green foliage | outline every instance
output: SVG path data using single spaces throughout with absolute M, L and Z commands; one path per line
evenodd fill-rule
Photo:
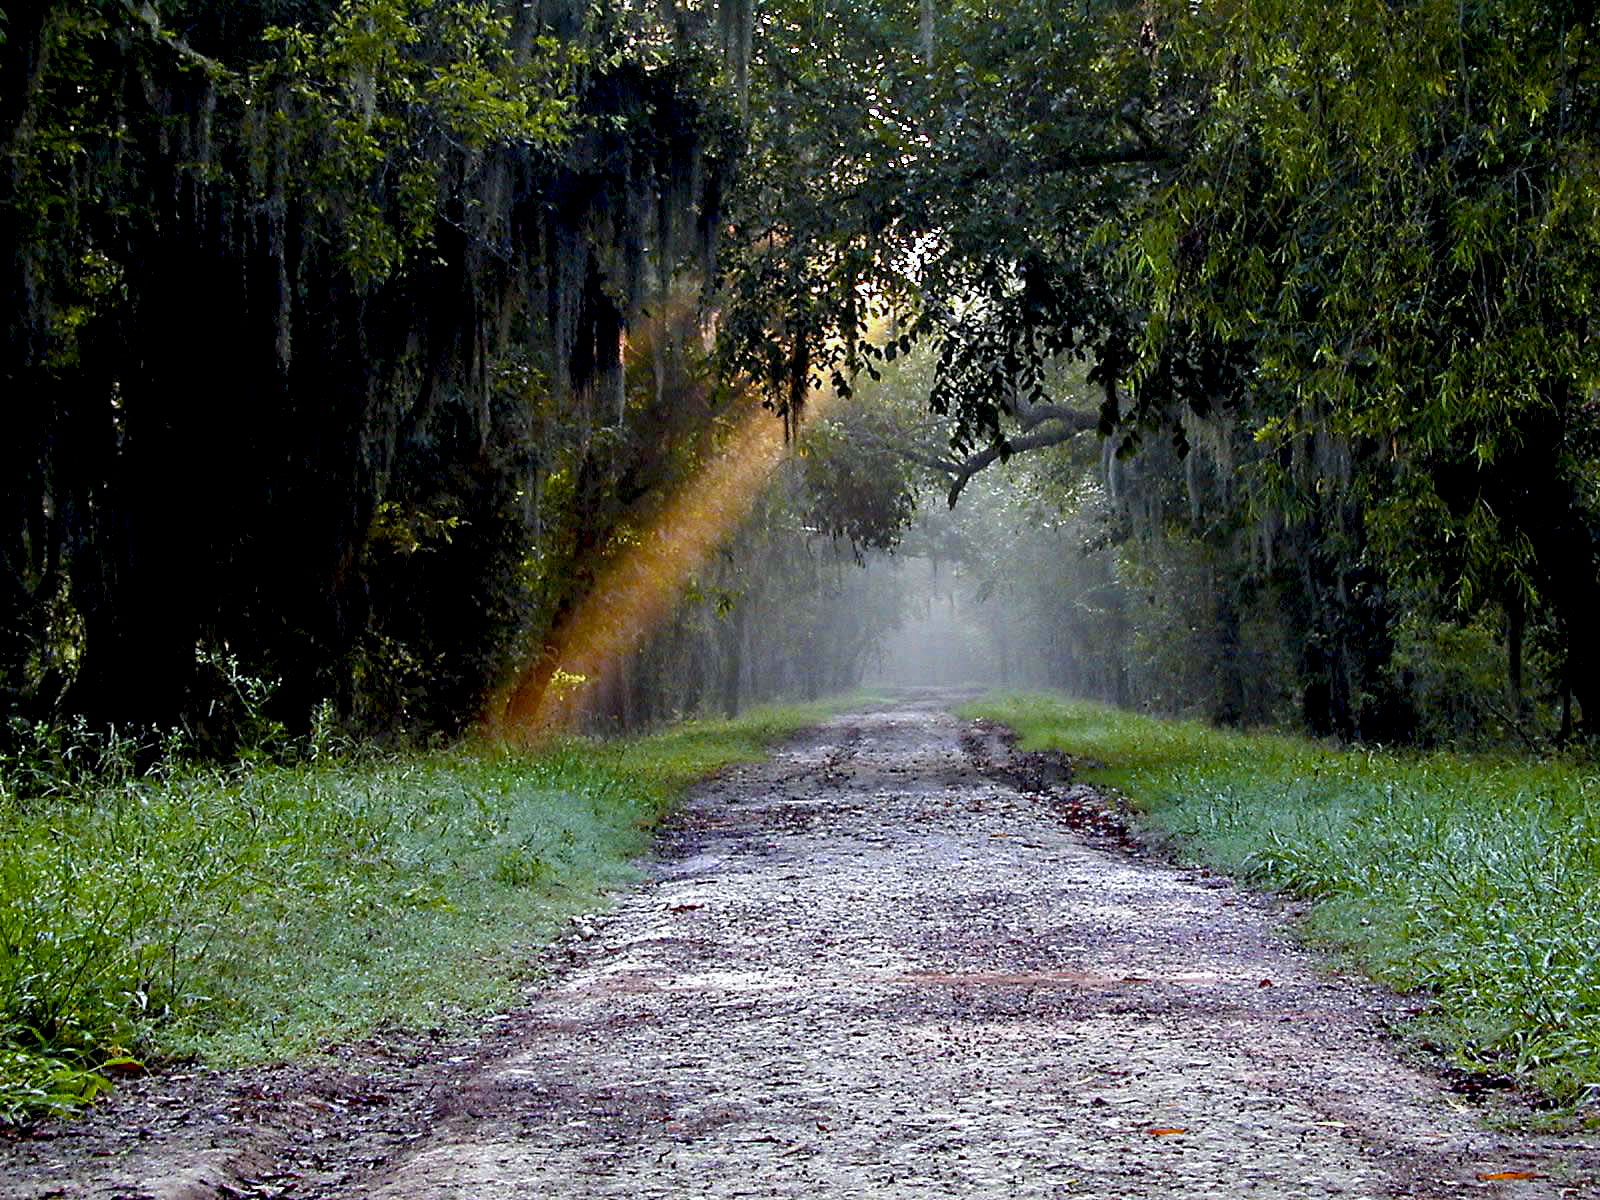
M 772 743 L 826 713 L 817 707 L 757 710 L 739 722 L 695 723 L 635 741 L 568 740 L 526 753 L 475 745 L 430 755 L 215 771 L 181 770 L 107 782 L 85 779 L 42 795 L 9 775 L 0 817 L 0 1121 L 20 1121 L 94 1100 L 108 1075 L 176 1056 L 198 1055 L 215 1064 L 277 1060 L 390 1023 L 431 1027 L 508 1000 L 527 976 L 530 950 L 556 934 L 563 919 L 634 877 L 629 862 L 684 788 L 724 765 L 759 758 Z
M 325 28 L 268 27 L 262 36 L 280 49 L 277 57 L 255 71 L 252 104 L 271 114 L 288 136 L 280 152 L 311 166 L 292 180 L 314 206 L 335 218 L 342 252 L 360 287 L 370 289 L 431 248 L 445 192 L 440 186 L 447 159 L 441 143 L 457 145 L 474 155 L 514 145 L 553 155 L 572 136 L 576 123 L 575 73 L 586 57 L 582 48 L 539 37 L 519 55 L 511 43 L 512 20 L 496 6 L 459 0 L 341 0 Z
M 1094 361 L 1099 381 L 1113 381 L 1125 356 L 1126 321 L 1113 302 L 1102 249 L 1089 243 L 1096 226 L 1138 194 L 1143 176 L 1171 153 L 1156 140 L 1168 130 L 1150 111 L 1169 102 L 1143 85 L 1148 70 L 1127 33 L 1135 6 L 1028 3 L 999 12 L 987 4 L 938 5 L 936 38 L 927 44 L 918 4 L 863 5 L 826 0 L 800 0 L 765 10 L 756 31 L 747 158 L 730 205 L 733 236 L 721 257 L 725 302 L 718 347 L 726 366 L 766 386 L 781 408 L 803 399 L 806 380 L 846 390 L 923 339 L 941 348 L 935 400 L 962 449 L 1000 439 L 1002 417 L 1037 396 L 1051 358 L 1065 352 Z
M 893 551 L 916 511 L 917 481 L 910 462 L 897 450 L 900 442 L 895 415 L 888 405 L 867 402 L 854 401 L 805 427 L 800 443 L 801 468 L 809 500 L 808 525 L 848 542 L 859 558 L 864 550 Z
M 1590 295 L 1600 257 L 1600 179 L 1594 169 L 1600 84 L 1590 20 L 1575 9 L 1533 0 L 1470 6 L 1428 2 L 1395 7 L 1358 0 L 1319 10 L 1279 0 L 1170 13 L 1163 31 L 1162 71 L 1192 77 L 1210 97 L 1175 185 L 1152 194 L 1139 227 L 1121 246 L 1138 302 L 1150 310 L 1143 350 L 1147 383 L 1155 390 L 1175 343 L 1197 336 L 1237 347 L 1254 366 L 1228 405 L 1264 454 L 1260 477 L 1291 522 L 1328 496 L 1361 515 L 1312 527 L 1320 549 L 1401 586 L 1444 593 L 1466 618 L 1489 606 L 1531 615 L 1535 634 L 1552 645 L 1586 712 L 1600 705 L 1589 683 L 1597 650 L 1587 627 L 1596 597 L 1597 513 L 1590 483 L 1598 438 L 1591 403 L 1600 365 L 1589 329 Z
M 1535 728 L 1552 724 L 1547 718 L 1540 722 L 1530 705 L 1524 713 L 1515 713 L 1506 695 L 1504 652 L 1497 629 L 1483 619 L 1465 623 L 1435 620 L 1414 613 L 1399 629 L 1391 668 L 1403 682 L 1417 721 L 1410 739 L 1423 746 L 1469 747 L 1492 739 L 1506 743 L 1516 731 L 1506 726 L 1522 721 Z
M 1600 972 L 1592 952 L 1600 931 L 1600 839 L 1593 772 L 1587 762 L 1521 762 L 1443 753 L 1425 755 L 1336 749 L 1297 738 L 1219 732 L 1191 723 L 1166 722 L 1045 696 L 995 696 L 969 710 L 1018 729 L 1025 748 L 1054 748 L 1086 760 L 1085 779 L 1122 790 L 1146 824 L 1172 837 L 1181 851 L 1265 886 L 1315 900 L 1306 924 L 1309 934 L 1346 949 L 1381 980 L 1430 999 L 1416 1032 L 1468 1070 L 1517 1078 L 1562 1105 L 1585 1100 L 1600 1082 Z

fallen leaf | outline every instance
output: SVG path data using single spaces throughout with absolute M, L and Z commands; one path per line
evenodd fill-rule
M 1480 1173 L 1475 1177 L 1481 1181 L 1533 1180 L 1541 1177 L 1537 1173 L 1529 1171 L 1513 1170 L 1493 1172 Z
M 1268 988 L 1274 986 L 1273 980 L 1269 979 L 1262 979 L 1257 986 L 1260 988 Z
M 1179 1127 L 1161 1127 L 1147 1130 L 1148 1135 L 1154 1137 L 1170 1136 L 1184 1134 L 1188 1132 L 1187 1128 Z

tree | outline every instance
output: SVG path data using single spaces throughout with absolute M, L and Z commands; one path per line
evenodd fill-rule
M 1517 635 L 1530 620 L 1559 644 L 1563 676 L 1592 728 L 1600 709 L 1592 612 L 1600 584 L 1592 474 L 1597 441 L 1593 407 L 1597 360 L 1589 305 L 1600 246 L 1592 12 L 1533 0 L 1481 5 L 1348 3 L 1317 11 L 1274 0 L 1171 16 L 1166 68 L 1207 79 L 1211 101 L 1178 184 L 1156 197 L 1129 253 L 1152 315 L 1143 349 L 1151 371 L 1177 329 L 1243 345 L 1254 365 L 1238 413 L 1255 440 L 1278 451 L 1265 462 L 1284 498 L 1333 495 L 1360 514 L 1319 534 L 1338 561 L 1423 589 L 1448 591 L 1464 614 L 1499 604 Z M 1355 545 L 1337 549 L 1329 536 L 1354 537 Z
M 731 99 L 722 87 L 716 41 L 658 11 L 415 0 L 104 3 L 13 7 L 4 39 L 7 170 L 0 205 L 9 256 L 3 388 L 22 403 L 9 430 L 0 538 L 7 573 L 0 679 L 10 708 L 43 715 L 66 707 L 102 721 L 186 721 L 200 738 L 228 739 L 204 722 L 217 697 L 195 650 L 226 647 L 259 673 L 280 678 L 283 717 L 299 722 L 322 695 L 380 727 L 459 725 L 542 621 L 526 564 L 565 517 L 540 501 L 569 456 L 597 494 L 659 451 L 634 442 L 623 384 L 622 331 L 686 264 L 702 265 L 734 148 Z
M 1152 92 L 1148 62 L 1139 52 L 1137 6 L 1108 5 L 1069 10 L 1043 2 L 997 11 L 984 4 L 953 4 L 939 10 L 937 44 L 930 49 L 922 5 L 859 5 L 807 0 L 769 9 L 756 29 L 748 168 L 729 202 L 732 237 L 723 257 L 722 349 L 728 367 L 766 385 L 781 410 L 803 398 L 806 380 L 843 387 L 924 339 L 941 350 L 934 405 L 951 419 L 956 451 L 1009 452 L 1003 425 L 1021 417 L 1025 435 L 1042 445 L 1050 423 L 1066 438 L 1084 428 L 1085 413 L 1052 407 L 1040 386 L 1047 363 L 1064 352 L 1092 362 L 1108 425 L 1118 417 L 1116 390 L 1128 361 L 1130 327 L 1104 271 L 1110 259 L 1090 235 L 1142 193 L 1151 171 L 1165 170 L 1186 105 L 1182 95 Z

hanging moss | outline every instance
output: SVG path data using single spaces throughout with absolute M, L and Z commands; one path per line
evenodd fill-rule
M 706 255 L 733 133 L 697 44 L 667 62 L 630 55 L 629 14 L 603 14 L 576 0 L 473 8 L 411 0 L 179 3 L 154 11 L 47 3 L 9 22 L 0 82 L 7 169 L 0 181 L 0 231 L 12 247 L 3 384 L 26 415 L 12 422 L 0 532 L 13 586 L 4 597 L 0 682 L 8 709 L 42 714 L 64 706 L 106 721 L 187 721 L 203 739 L 218 699 L 194 667 L 196 646 L 226 646 L 258 673 L 279 678 L 282 717 L 300 722 L 323 695 L 378 724 L 449 725 L 468 716 L 517 643 L 546 622 L 525 564 L 550 525 L 541 505 L 552 469 L 588 445 L 595 425 L 624 425 L 622 338 L 651 295 Z M 612 485 L 615 454 L 585 468 L 595 489 Z M 48 680 L 34 647 L 64 645 Z

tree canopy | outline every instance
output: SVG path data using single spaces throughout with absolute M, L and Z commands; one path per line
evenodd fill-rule
M 1123 584 L 1200 570 L 1219 647 L 1266 621 L 1284 635 L 1271 657 L 1308 726 L 1349 737 L 1417 736 L 1416 649 L 1445 629 L 1488 629 L 1504 660 L 1503 725 L 1523 729 L 1554 704 L 1562 726 L 1600 722 L 1600 509 L 1593 294 L 1600 230 L 1593 10 L 1560 0 L 1161 3 L 952 0 L 685 0 L 592 7 L 569 0 L 274 0 L 270 3 L 55 2 L 0 7 L 0 237 L 7 280 L 0 384 L 13 403 L 0 485 L 0 685 L 12 714 L 185 722 L 225 744 L 217 654 L 238 654 L 282 681 L 286 715 L 331 695 L 347 718 L 377 727 L 458 728 L 596 585 L 601 565 L 726 438 L 741 387 L 765 398 L 793 432 L 817 388 L 848 396 L 912 358 L 930 425 L 869 404 L 844 408 L 809 434 L 778 526 L 870 550 L 896 545 L 925 478 L 951 503 L 1012 455 L 1061 448 L 1096 480 L 1101 541 L 1122 546 Z M 1226 700 L 1221 719 L 1266 709 Z
M 538 565 L 602 540 L 629 491 L 672 466 L 659 441 L 644 442 L 649 416 L 630 422 L 622 331 L 681 269 L 698 269 L 712 241 L 736 120 L 711 43 L 640 11 L 583 4 L 499 5 L 464 0 L 370 0 L 278 4 L 63 4 L 6 7 L 5 172 L 0 195 L 7 273 L 3 390 L 15 399 L 7 438 L 3 553 L 7 559 L 0 674 L 13 709 L 78 711 L 101 721 L 200 721 L 218 708 L 206 653 L 245 654 L 258 672 L 283 679 L 285 712 L 305 713 L 319 695 L 376 725 L 459 723 L 572 587 Z M 651 438 L 698 423 L 688 414 Z M 664 379 L 643 409 L 661 409 Z
M 976 468 L 1098 428 L 1124 453 L 1168 441 L 1178 454 L 1166 475 L 1206 511 L 1178 522 L 1199 525 L 1240 586 L 1270 582 L 1300 630 L 1300 692 L 1312 727 L 1353 736 L 1405 737 L 1409 719 L 1391 652 L 1402 615 L 1420 604 L 1446 624 L 1501 614 L 1513 707 L 1522 705 L 1524 644 L 1530 637 L 1550 659 L 1549 681 L 1590 719 L 1600 708 L 1590 610 L 1600 580 L 1593 529 L 1595 346 L 1590 314 L 1597 243 L 1593 12 L 1548 3 L 1305 5 L 1289 0 L 1214 5 L 944 6 L 919 25 L 913 7 L 798 6 L 846 36 L 817 50 L 803 21 L 777 18 L 759 28 L 756 59 L 784 98 L 784 147 L 818 141 L 833 152 L 773 162 L 755 180 L 771 198 L 776 178 L 807 197 L 792 225 L 768 214 L 745 275 L 792 287 L 763 297 L 765 314 L 733 322 L 747 369 L 774 384 L 818 353 L 781 345 L 815 311 L 833 319 L 817 340 L 833 358 L 870 369 L 923 338 L 938 350 L 931 404 L 950 417 L 952 501 Z M 1054 359 L 1084 360 L 1089 391 L 1063 397 L 1046 386 Z M 860 347 L 875 302 L 897 308 L 896 334 Z

